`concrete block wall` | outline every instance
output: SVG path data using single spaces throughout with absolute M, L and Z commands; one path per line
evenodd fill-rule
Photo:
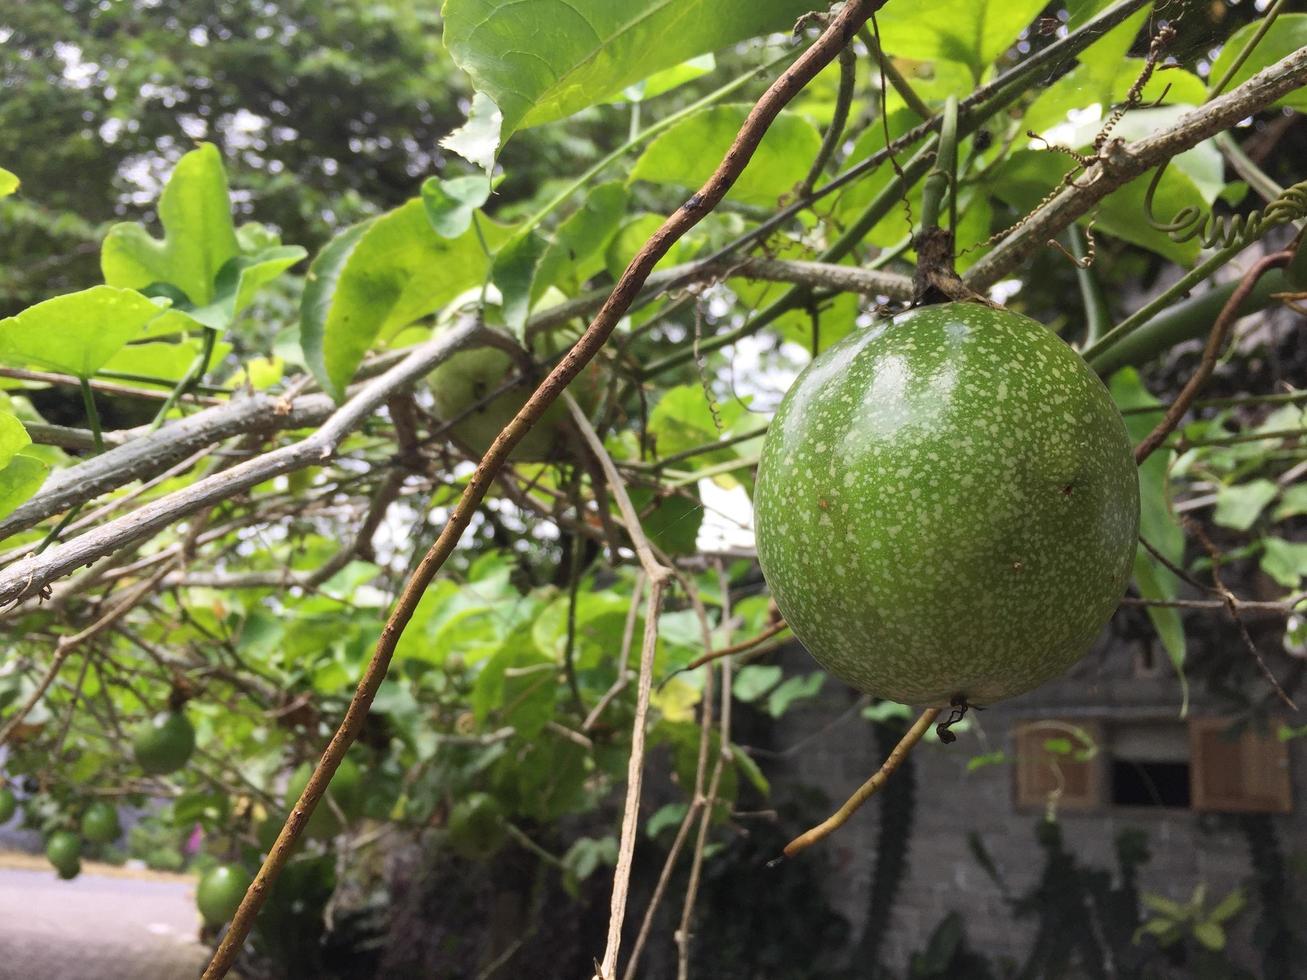
M 949 746 L 923 744 L 914 752 L 916 799 L 907 878 L 899 891 L 882 961 L 901 974 L 913 952 L 923 949 L 932 931 L 951 910 L 963 913 L 970 947 L 986 955 L 1022 961 L 1028 953 L 1036 922 L 1015 919 L 1003 896 L 968 848 L 968 833 L 978 833 L 1013 896 L 1023 894 L 1037 882 L 1045 859 L 1033 833 L 1043 811 L 1015 806 L 1012 765 L 989 765 L 967 772 L 968 759 L 1002 747 L 1012 758 L 1014 725 L 1037 716 L 1133 721 L 1143 718 L 1179 723 L 1179 688 L 1171 676 L 1134 677 L 1131 652 L 1100 646 L 1066 677 L 1029 694 L 979 713 L 976 726 Z M 1120 831 L 1134 827 L 1146 832 L 1151 859 L 1140 871 L 1140 890 L 1186 901 L 1197 883 L 1206 882 L 1210 902 L 1247 883 L 1250 871 L 1246 840 L 1230 819 L 1183 809 L 1105 806 L 1090 812 L 1060 811 L 1065 844 L 1080 864 L 1116 871 L 1115 840 Z M 818 787 L 837 806 L 882 762 L 870 724 L 850 709 L 858 695 L 831 678 L 817 698 L 792 708 L 778 724 L 778 746 L 809 739 L 783 770 L 771 772 L 774 794 L 785 794 L 799 784 Z M 826 843 L 839 874 L 827 883 L 828 900 L 850 923 L 854 943 L 865 924 L 869 891 L 875 867 L 880 808 L 874 801 Z M 1295 811 L 1272 818 L 1286 855 L 1307 852 L 1307 760 L 1301 746 L 1290 742 Z M 1252 913 L 1231 932 L 1231 952 L 1252 969 L 1258 963 L 1251 942 Z M 801 672 L 816 667 L 799 647 L 785 652 L 785 669 Z M 1198 700 L 1190 709 L 1196 714 L 1220 712 Z M 1307 882 L 1298 880 L 1299 896 L 1307 900 Z

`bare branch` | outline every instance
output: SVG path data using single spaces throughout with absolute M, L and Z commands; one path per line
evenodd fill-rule
M 1167 160 L 1230 127 L 1307 83 L 1307 48 L 1302 48 L 1263 70 L 1238 87 L 1181 117 L 1173 126 L 1130 144 L 1114 141 L 1107 143 L 1095 165 L 1034 213 L 967 272 L 963 279 L 971 288 L 982 291 L 1022 265 L 1026 259 L 1116 189 Z
M 269 479 L 331 458 L 341 441 L 375 411 L 393 393 L 417 380 L 472 340 L 481 328 L 470 318 L 413 350 L 404 360 L 364 386 L 311 435 L 302 440 L 247 461 L 160 498 L 75 539 L 15 563 L 0 572 L 0 603 L 10 603 L 35 593 L 46 584 L 80 566 L 90 564 L 122 546 L 151 535 L 183 517 Z

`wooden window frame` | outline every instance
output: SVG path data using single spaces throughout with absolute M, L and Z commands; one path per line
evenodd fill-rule
M 1270 734 L 1246 729 L 1234 740 L 1219 750 L 1213 750 L 1213 739 L 1221 739 L 1231 724 L 1230 719 L 1219 717 L 1198 717 L 1189 721 L 1191 788 L 1191 810 L 1205 812 L 1250 813 L 1291 813 L 1293 808 L 1289 745 Z M 1236 767 L 1241 784 L 1233 791 L 1228 789 L 1232 767 Z

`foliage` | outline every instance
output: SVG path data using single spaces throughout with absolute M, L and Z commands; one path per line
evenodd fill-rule
M 9 134 L 0 180 L 0 570 L 9 653 L 0 667 L 0 738 L 25 824 L 44 836 L 71 832 L 93 799 L 114 799 L 146 813 L 128 832 L 127 851 L 156 868 L 258 867 L 288 810 L 287 786 L 317 760 L 355 690 L 396 596 L 468 485 L 476 458 L 432 409 L 433 339 L 505 351 L 503 386 L 531 389 L 558 360 L 665 215 L 688 206 L 766 85 L 798 52 L 790 26 L 816 2 L 503 4 L 315 1 L 69 3 L 5 10 L 0 129 Z M 1102 37 L 1074 33 L 1109 4 L 957 3 L 932 18 L 890 0 L 876 26 L 901 85 L 887 84 L 861 36 L 847 106 L 835 63 L 786 105 L 724 201 L 675 243 L 600 355 L 594 399 L 579 396 L 652 541 L 678 573 L 650 630 L 655 686 L 648 718 L 650 780 L 637 855 L 662 852 L 716 764 L 715 794 L 672 879 L 684 895 L 687 851 L 704 860 L 698 929 L 723 938 L 690 947 L 699 969 L 730 977 L 727 951 L 754 950 L 772 976 L 807 975 L 773 924 L 817 878 L 743 885 L 771 910 L 758 926 L 720 914 L 780 831 L 745 840 L 737 809 L 765 805 L 777 771 L 741 733 L 819 707 L 831 680 L 769 661 L 731 667 L 735 729 L 721 708 L 722 667 L 682 669 L 707 652 L 764 635 L 774 621 L 749 545 L 729 523 L 748 511 L 762 430 L 794 374 L 816 353 L 910 292 L 926 165 L 900 190 L 895 164 L 854 170 L 931 111 L 1023 66 L 1071 31 L 1069 47 L 964 121 L 954 192 L 962 271 L 1004 252 L 992 239 L 1061 185 L 1071 162 L 1025 132 L 1083 151 L 1137 78 L 1149 45 L 1149 4 Z M 576 970 L 588 969 L 603 928 L 636 712 L 645 588 L 603 460 L 570 433 L 539 459 L 513 459 L 413 615 L 350 757 L 361 783 L 296 850 L 259 919 L 247 975 L 327 975 L 375 967 L 388 892 L 380 850 L 410 838 L 481 899 L 507 881 L 522 895 L 520 936 L 573 902 Z M 1260 581 L 1274 601 L 1301 591 L 1307 571 L 1300 486 L 1302 395 L 1276 387 L 1294 368 L 1271 330 L 1239 339 L 1209 392 L 1231 401 L 1203 404 L 1141 472 L 1145 535 L 1163 557 L 1135 564 L 1137 594 L 1154 601 L 1192 594 L 1183 575 Z M 1073 896 L 1096 903 L 1121 963 L 1134 954 L 1133 870 L 1143 859 L 1123 844 L 1120 885 L 1078 866 L 1052 829 L 1041 839 L 1052 871 L 1020 910 L 1045 917 L 1029 970 L 1095 961 L 1083 930 L 1066 929 Z M 1078 217 L 1098 231 L 1094 267 L 1111 323 L 1207 254 L 1145 222 L 1137 180 Z M 1252 15 L 1245 5 L 1186 14 L 1165 80 L 1150 82 L 1116 127 L 1126 140 L 1176 128 L 1178 116 L 1203 102 Z M 994 293 L 1079 344 L 1085 332 L 1075 267 L 1054 249 L 1039 249 Z M 1207 139 L 1176 157 L 1158 188 L 1156 210 L 1254 208 L 1243 174 Z M 1193 363 L 1142 325 L 1165 355 L 1108 379 L 1138 439 Z M 176 771 L 146 773 L 130 746 L 147 719 L 180 709 L 194 729 L 195 753 Z M 1303 134 L 1278 130 L 1278 107 L 1251 106 L 1257 126 L 1233 130 L 1272 181 L 1294 183 Z M 946 920 L 913 968 L 921 977 L 973 963 L 957 923 Z M 817 902 L 795 921 L 831 946 L 817 966 L 837 977 L 848 927 Z M 1181 673 L 1199 620 L 1156 606 L 1150 620 Z M 913 785 L 905 772 L 887 799 L 882 851 L 905 850 Z M 1302 15 L 1282 16 L 1231 85 L 1296 46 Z M 1218 678 L 1264 715 L 1263 680 L 1243 659 Z M 864 941 L 870 949 L 894 895 L 893 864 L 885 858 Z M 1214 539 L 1212 553 L 1176 519 L 1178 500 Z M 874 290 L 833 276 L 872 271 L 888 276 Z M 1288 241 L 1286 229 L 1267 228 L 1260 248 Z M 896 147 L 900 168 L 922 144 Z

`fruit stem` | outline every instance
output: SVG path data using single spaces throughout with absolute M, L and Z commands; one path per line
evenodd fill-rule
M 936 160 L 923 185 L 921 232 L 924 236 L 938 227 L 941 206 L 948 196 L 956 178 L 957 146 L 957 99 L 950 96 L 943 108 L 941 129 Z
M 941 708 L 929 708 L 924 711 L 891 752 L 883 764 L 837 811 L 824 821 L 793 840 L 784 848 L 783 857 L 790 858 L 823 839 L 844 825 L 863 804 L 884 785 L 887 780 L 899 767 L 909 752 L 925 734 L 941 712 Z

